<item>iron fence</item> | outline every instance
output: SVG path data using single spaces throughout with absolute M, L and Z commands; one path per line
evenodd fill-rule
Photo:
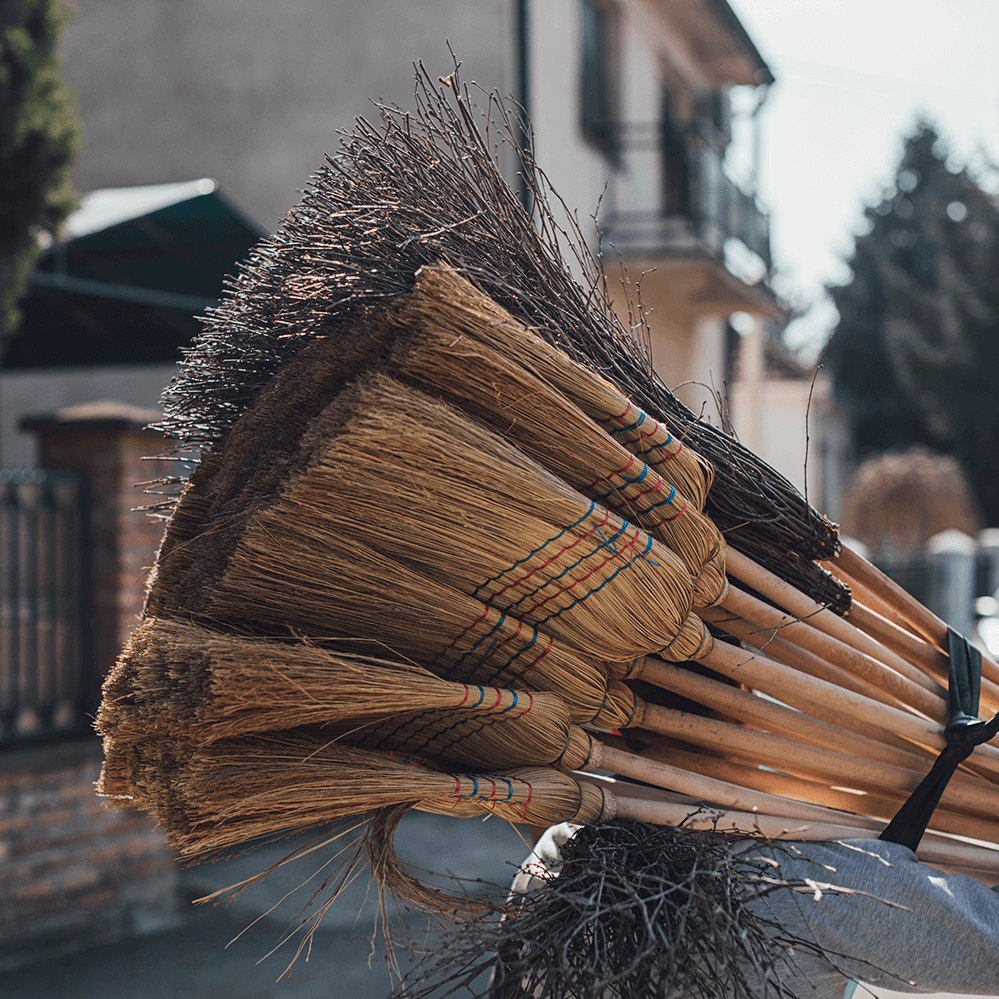
M 90 605 L 91 587 L 88 489 L 85 478 L 68 472 L 0 470 L 0 746 L 75 735 L 88 730 L 97 697 L 92 667 L 90 633 Z

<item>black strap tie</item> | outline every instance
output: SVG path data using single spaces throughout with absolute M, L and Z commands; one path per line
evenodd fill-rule
M 972 754 L 974 748 L 989 741 L 999 733 L 999 712 L 988 723 L 978 719 L 982 658 L 981 653 L 953 628 L 948 628 L 949 664 L 949 697 L 951 718 L 945 729 L 947 745 L 941 752 L 927 775 L 912 793 L 880 836 L 880 840 L 899 843 L 915 851 L 949 780 L 960 764 Z

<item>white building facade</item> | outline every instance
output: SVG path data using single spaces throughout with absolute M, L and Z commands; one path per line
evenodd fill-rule
M 616 260 L 620 255 L 649 315 L 651 357 L 665 379 L 693 409 L 708 395 L 696 382 L 721 390 L 727 376 L 726 323 L 731 312 L 772 315 L 775 305 L 766 283 L 769 270 L 768 220 L 746 186 L 729 179 L 730 89 L 763 93 L 773 77 L 725 0 L 370 0 L 363 4 L 348 0 L 194 0 L 87 0 L 67 29 L 62 48 L 67 78 L 78 91 L 87 147 L 73 173 L 79 191 L 213 178 L 236 206 L 272 229 L 357 115 L 376 117 L 373 99 L 405 107 L 412 104 L 414 62 L 420 60 L 435 77 L 453 69 L 448 43 L 461 63 L 462 79 L 522 102 L 532 120 L 538 160 L 596 250 L 599 225 L 611 292 L 621 311 L 626 307 Z M 46 406 L 68 405 L 106 394 L 106 387 L 75 376 L 62 378 L 69 395 L 44 399 Z M 29 373 L 22 371 L 4 395 L 8 435 L 17 423 L 14 400 L 26 390 L 37 398 Z M 133 403 L 151 405 L 157 400 L 130 398 Z

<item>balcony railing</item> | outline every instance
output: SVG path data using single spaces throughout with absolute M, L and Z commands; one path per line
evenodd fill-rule
M 620 128 L 621 163 L 609 186 L 603 235 L 625 258 L 707 254 L 739 272 L 750 255 L 755 258 L 754 277 L 739 273 L 749 284 L 769 275 L 771 264 L 769 217 L 752 195 L 742 190 L 725 172 L 724 154 L 698 133 L 675 138 L 668 146 L 658 125 L 628 125 Z
M 0 470 L 0 746 L 75 735 L 88 730 L 96 693 L 90 658 L 89 508 L 85 479 L 69 472 Z

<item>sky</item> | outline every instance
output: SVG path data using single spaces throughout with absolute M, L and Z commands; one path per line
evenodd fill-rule
M 848 258 L 855 235 L 863 229 L 863 206 L 878 202 L 893 180 L 904 138 L 923 114 L 938 128 L 956 164 L 981 163 L 981 152 L 999 163 L 999 0 L 728 0 L 776 78 L 761 112 L 760 200 L 771 213 L 771 240 L 777 271 L 774 286 L 783 297 L 811 307 L 786 332 L 788 342 L 815 356 L 836 324 L 836 312 L 823 290 L 825 284 L 849 280 Z

